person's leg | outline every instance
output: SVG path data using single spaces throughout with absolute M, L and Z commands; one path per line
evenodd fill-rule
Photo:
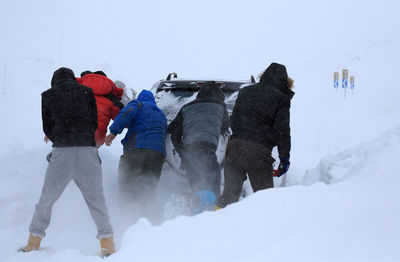
M 205 210 L 213 209 L 217 198 L 220 192 L 219 186 L 220 180 L 220 172 L 215 153 L 215 146 L 212 144 L 204 142 L 199 142 L 186 145 L 183 148 L 183 166 L 190 185 L 192 189 L 192 214 L 194 215 L 202 212 Z
M 134 199 L 137 193 L 137 180 L 138 176 L 142 171 L 140 155 L 136 149 L 134 150 L 124 151 L 124 154 L 121 156 L 118 168 L 118 186 L 122 199 L 130 201 Z
M 103 192 L 102 173 L 100 159 L 97 153 L 97 149 L 93 147 L 78 147 L 77 160 L 74 172 L 74 180 L 82 193 L 87 204 L 92 217 L 94 219 L 98 232 L 98 237 L 99 239 L 111 237 L 113 233 L 112 227 L 109 220 L 109 216 Z
M 185 145 L 183 151 L 183 165 L 190 184 L 194 193 L 203 190 L 211 191 L 217 196 L 219 196 L 220 190 L 219 188 L 220 184 L 220 173 L 219 166 L 215 152 L 215 146 L 209 143 L 192 143 L 194 144 Z
M 248 174 L 250 182 L 254 192 L 265 189 L 274 187 L 273 180 L 273 166 L 274 160 L 271 156 L 271 150 L 259 144 L 251 142 L 247 142 L 246 148 L 249 148 L 248 153 L 248 161 L 246 161 L 246 170 Z
M 45 232 L 50 222 L 52 209 L 53 205 L 58 199 L 64 190 L 66 186 L 72 178 L 73 170 L 76 158 L 73 148 L 59 148 L 55 147 L 52 152 L 52 154 L 46 173 L 41 195 L 39 201 L 36 206 L 32 221 L 29 230 L 35 237 L 45 237 Z
M 140 149 L 141 155 L 140 159 L 141 159 L 142 172 L 139 174 L 138 183 L 141 190 L 139 195 L 138 193 L 138 198 L 140 205 L 142 209 L 142 215 L 146 217 L 152 224 L 159 224 L 163 221 L 164 217 L 164 213 L 163 206 L 160 199 L 158 199 L 155 193 L 158 184 L 160 179 L 161 173 L 165 158 L 164 154 L 150 149 Z
M 154 150 L 148 149 L 138 149 L 138 152 L 140 152 L 140 158 L 139 156 L 140 161 L 141 171 L 138 175 L 140 177 L 140 181 L 141 187 L 144 191 L 148 191 L 151 195 L 157 186 L 160 179 L 161 173 L 162 168 L 164 163 L 165 157 L 162 153 Z
M 212 187 L 212 190 L 218 199 L 221 193 L 221 173 L 220 166 L 218 162 L 215 150 L 211 149 L 208 152 L 208 166 L 206 179 L 208 184 Z
M 224 188 L 223 193 L 217 201 L 217 206 L 223 208 L 226 206 L 239 200 L 243 185 L 243 183 L 246 179 L 246 173 L 243 168 L 243 162 L 247 160 L 242 158 L 246 155 L 241 150 L 241 140 L 233 139 L 229 142 L 225 157 L 224 180 Z
M 126 154 L 124 154 L 120 156 L 120 158 L 118 166 L 118 189 L 122 196 L 127 193 L 128 189 L 128 187 L 127 187 L 129 175 L 128 176 L 129 171 L 129 167 Z

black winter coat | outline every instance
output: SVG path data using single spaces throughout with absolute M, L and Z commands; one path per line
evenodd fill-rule
M 290 157 L 291 142 L 290 129 L 290 101 L 294 94 L 288 87 L 288 78 L 286 68 L 282 65 L 273 63 L 265 71 L 259 83 L 245 87 L 239 92 L 231 118 L 232 139 L 233 138 L 256 142 L 270 149 L 277 145 L 280 159 Z
M 43 130 L 46 135 L 53 143 L 53 147 L 88 146 L 95 146 L 95 141 L 94 136 L 98 125 L 97 118 L 97 111 L 96 102 L 91 88 L 79 84 L 74 78 L 63 79 L 54 83 L 53 87 L 42 93 L 42 112 Z

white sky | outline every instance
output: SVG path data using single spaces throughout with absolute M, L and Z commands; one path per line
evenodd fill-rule
M 103 70 L 113 79 L 123 80 L 128 86 L 139 90 L 146 88 L 173 71 L 184 78 L 195 77 L 234 79 L 248 79 L 250 74 L 257 75 L 273 61 L 284 63 L 295 82 L 291 113 L 292 142 L 291 165 L 287 178 L 289 187 L 268 190 L 252 195 L 239 203 L 216 213 L 210 212 L 191 218 L 182 216 L 159 227 L 150 227 L 144 219 L 133 225 L 128 208 L 118 201 L 116 188 L 117 164 L 122 148 L 117 142 L 110 148 L 100 148 L 103 165 L 105 191 L 119 251 L 110 261 L 226 261 L 266 261 L 266 257 L 274 261 L 399 261 L 400 210 L 398 205 L 400 176 L 396 168 L 400 147 L 399 108 L 400 89 L 395 77 L 400 75 L 399 1 L 188 1 L 30 1 L 2 0 L 0 12 L 0 136 L 0 261 L 61 261 L 96 261 L 99 248 L 94 225 L 77 187 L 69 186 L 54 208 L 52 223 L 44 240 L 42 252 L 20 254 L 14 251 L 25 243 L 33 209 L 39 196 L 47 163 L 44 158 L 52 147 L 42 142 L 43 136 L 40 109 L 40 93 L 49 88 L 52 72 L 60 66 L 71 67 L 77 75 L 84 70 Z M 350 75 L 355 75 L 356 87 L 353 94 L 348 89 L 345 101 L 343 89 L 333 90 L 333 71 L 339 71 L 346 66 Z

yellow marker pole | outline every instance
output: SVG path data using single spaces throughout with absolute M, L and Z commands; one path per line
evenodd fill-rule
M 354 76 L 350 76 L 350 88 L 353 89 L 354 89 Z
M 345 100 L 346 98 L 346 90 L 348 86 L 348 69 L 343 69 L 342 72 L 342 88 L 346 89 L 345 90 Z
M 336 90 L 336 92 L 339 85 L 339 72 L 334 72 L 334 77 L 333 75 L 334 79 L 334 87 Z
M 350 88 L 352 91 L 352 96 L 354 92 L 354 76 L 350 76 Z

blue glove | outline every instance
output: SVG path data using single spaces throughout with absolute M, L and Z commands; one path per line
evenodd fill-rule
M 200 190 L 202 191 L 198 191 L 196 195 L 196 203 L 192 211 L 193 215 L 199 214 L 200 213 L 206 210 L 213 210 L 215 207 L 216 198 L 215 194 L 211 191 L 205 190 Z
M 273 171 L 275 172 L 272 174 L 277 177 L 279 177 L 285 174 L 288 170 L 290 165 L 289 158 L 282 158 L 281 160 L 280 158 L 280 163 L 278 169 Z

